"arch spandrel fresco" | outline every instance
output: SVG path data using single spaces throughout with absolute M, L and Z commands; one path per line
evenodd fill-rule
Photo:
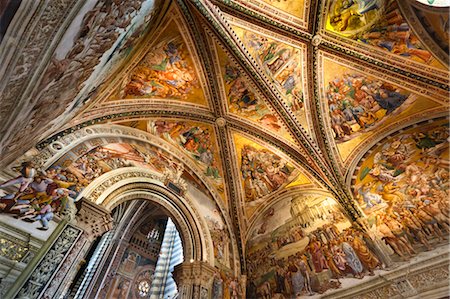
M 257 92 L 253 85 L 249 83 L 249 80 L 242 69 L 238 66 L 218 44 L 216 44 L 216 52 L 220 69 L 221 76 L 221 81 L 223 85 L 224 98 L 226 98 L 227 108 L 229 112 L 246 121 L 250 121 L 275 134 L 282 137 L 288 141 L 294 144 L 294 139 L 277 113 L 264 99 L 262 95 Z
M 261 34 L 264 29 L 255 27 L 251 29 L 244 28 L 245 24 L 232 26 L 233 30 L 244 44 L 250 54 L 269 79 L 275 85 L 285 104 L 291 109 L 297 120 L 305 130 L 309 128 L 307 119 L 306 104 L 306 81 L 304 72 L 306 63 L 306 50 L 304 45 L 297 42 L 295 46 L 287 43 L 286 37 L 284 42 L 272 37 Z
M 162 119 L 149 119 L 147 120 L 141 120 L 130 122 L 121 122 L 117 124 L 133 127 L 139 129 L 158 137 L 166 141 L 175 146 L 187 155 L 197 166 L 211 184 L 218 192 L 226 203 L 226 198 L 222 164 L 217 142 L 215 130 L 212 125 L 191 121 L 172 120 Z
M 5 182 L 0 186 L 4 188 L 10 186 L 19 186 L 18 191 L 10 192 L 0 198 L 1 213 L 9 214 L 22 221 L 24 226 L 28 223 L 40 223 L 39 230 L 54 229 L 53 217 L 73 219 L 77 210 L 75 203 L 80 193 L 95 179 L 112 170 L 125 167 L 141 167 L 158 172 L 162 172 L 168 168 L 175 171 L 177 165 L 182 165 L 179 161 L 175 161 L 156 149 L 144 148 L 142 146 L 123 143 L 116 143 L 96 147 L 90 150 L 83 145 L 66 154 L 47 169 L 38 169 L 31 162 L 25 162 L 19 168 L 20 172 L 17 179 Z M 35 176 L 32 180 L 27 180 L 27 174 Z
M 181 24 L 172 19 L 168 19 L 159 31 L 159 34 L 148 41 L 151 45 L 145 54 L 135 66 L 130 70 L 121 83 L 120 88 L 110 95 L 107 101 L 121 100 L 126 99 L 160 99 L 181 101 L 206 106 L 208 105 L 202 85 L 201 74 L 196 66 L 198 61 L 192 48 L 192 43 L 186 41 L 187 37 Z
M 81 145 L 67 153 L 46 170 L 39 170 L 31 183 L 26 186 L 16 180 L 3 183 L 2 188 L 19 184 L 24 191 L 8 193 L 0 198 L 0 216 L 14 216 L 14 223 L 20 226 L 26 226 L 30 230 L 37 229 L 42 231 L 34 234 L 46 239 L 56 226 L 55 222 L 63 218 L 72 219 L 77 211 L 76 204 L 81 194 L 94 180 L 111 171 L 122 168 L 143 168 L 163 175 L 168 172 L 177 174 L 186 182 L 186 196 L 195 203 L 196 207 L 204 219 L 215 247 L 214 254 L 218 264 L 230 268 L 231 252 L 230 236 L 225 222 L 218 206 L 210 196 L 206 188 L 200 185 L 200 180 L 186 170 L 182 161 L 169 154 L 165 151 L 156 147 L 137 143 L 110 143 L 96 146 L 90 149 L 85 146 Z M 37 171 L 34 165 L 25 164 L 21 166 L 23 172 Z
M 312 183 L 311 179 L 302 172 L 285 158 L 264 146 L 239 134 L 233 134 L 237 161 L 239 169 L 239 176 L 242 184 L 243 196 L 245 202 L 243 204 L 245 212 L 247 218 L 251 218 L 257 208 L 266 202 L 272 194 L 289 186 L 307 185 Z
M 330 138 L 334 140 L 341 159 L 345 163 L 355 154 L 360 144 L 383 131 L 387 127 L 391 126 L 403 119 L 422 118 L 436 111 L 445 111 L 447 105 L 440 97 L 431 95 L 421 96 L 422 90 L 411 90 L 414 86 L 409 83 L 400 81 L 375 71 L 369 72 L 362 72 L 358 66 L 346 61 L 338 59 L 333 56 L 323 55 L 321 62 L 321 82 L 323 86 L 321 92 L 322 109 L 327 116 Z
M 362 278 L 367 275 L 373 275 L 375 270 L 381 268 L 382 264 L 372 248 L 372 244 L 369 237 L 351 226 L 350 222 L 344 215 L 343 211 L 334 199 L 325 192 L 315 191 L 302 191 L 295 195 L 280 199 L 261 213 L 252 226 L 248 236 L 246 256 L 249 281 L 248 288 L 251 298 L 263 297 L 273 293 L 280 294 L 286 298 L 307 298 L 314 295 L 319 295 L 329 290 L 341 288 L 341 284 L 352 278 Z
M 393 249 L 396 254 L 405 259 L 409 258 L 417 252 L 430 250 L 446 243 L 445 239 L 450 231 L 449 206 L 449 129 L 448 118 L 424 123 L 403 129 L 385 138 L 375 145 L 359 163 L 352 180 L 352 187 L 354 195 L 368 219 L 368 226 Z
M 214 246 L 214 254 L 216 265 L 221 268 L 225 267 L 228 268 L 232 268 L 231 257 L 232 250 L 230 249 L 231 245 L 230 235 L 229 234 L 225 223 L 217 206 L 214 201 L 196 188 L 189 188 L 188 195 L 194 199 L 197 208 L 200 215 L 202 215 L 209 229 Z
M 447 67 L 441 64 L 421 42 L 412 30 L 404 18 L 395 0 L 378 0 L 370 1 L 358 0 L 354 1 L 336 0 L 332 0 L 328 2 L 328 9 L 325 28 L 326 30 L 347 38 L 355 40 L 391 54 L 398 55 L 409 59 L 415 62 L 428 65 L 440 69 L 447 69 Z

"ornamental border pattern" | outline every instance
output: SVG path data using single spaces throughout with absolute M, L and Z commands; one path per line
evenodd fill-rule
M 55 275 L 78 238 L 79 238 L 83 231 L 70 225 L 67 225 L 40 262 L 23 285 L 15 297 L 16 298 L 22 298 L 37 299 L 45 288 L 51 281 Z

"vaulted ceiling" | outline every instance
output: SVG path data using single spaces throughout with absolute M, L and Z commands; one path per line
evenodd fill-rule
M 252 222 L 282 194 L 314 189 L 326 190 L 344 206 L 349 217 L 356 220 L 361 215 L 352 198 L 350 183 L 357 163 L 369 148 L 397 129 L 425 120 L 446 115 L 448 111 L 448 12 L 412 1 L 358 1 L 349 8 L 342 0 L 245 0 L 110 1 L 77 1 L 61 0 L 43 3 L 23 1 L 11 21 L 0 46 L 1 103 L 0 108 L 1 166 L 13 165 L 15 160 L 27 151 L 35 153 L 57 139 L 81 128 L 96 124 L 114 124 L 142 130 L 177 148 L 205 175 L 208 188 L 215 190 L 232 216 L 237 234 L 243 238 Z M 359 116 L 358 122 L 347 125 L 344 112 L 338 116 L 335 111 L 346 107 L 345 101 L 357 102 L 371 112 Z M 270 183 L 258 177 L 258 169 L 270 175 Z M 384 98 L 380 108 L 373 99 L 378 97 Z M 364 12 L 364 19 L 354 12 Z

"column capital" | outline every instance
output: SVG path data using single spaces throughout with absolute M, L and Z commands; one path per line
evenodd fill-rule
M 206 262 L 200 261 L 195 261 L 191 262 L 185 262 L 181 264 L 176 266 L 173 273 L 174 278 L 178 285 L 190 284 L 201 285 L 205 286 L 211 283 L 212 280 L 216 271 L 216 269 Z
M 84 230 L 86 236 L 90 239 L 94 239 L 106 232 L 112 229 L 113 224 L 113 220 L 111 216 L 109 211 L 103 207 L 92 202 L 84 198 L 83 198 L 76 203 L 78 208 L 78 212 L 76 213 L 75 222 L 76 226 Z

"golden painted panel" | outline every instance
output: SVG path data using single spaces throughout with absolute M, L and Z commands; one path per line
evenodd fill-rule
M 437 247 L 450 232 L 449 209 L 449 126 L 448 119 L 442 119 L 432 122 L 425 122 L 397 132 L 384 139 L 368 152 L 366 156 L 361 160 L 355 173 L 352 185 L 355 196 L 364 212 L 368 217 L 368 224 L 375 231 L 382 236 L 398 255 L 405 258 L 414 255 L 416 251 L 422 251 Z
M 409 90 L 370 74 L 359 71 L 342 62 L 333 61 L 325 58 L 322 63 L 323 80 L 324 86 L 322 99 L 326 102 L 323 106 L 328 114 L 331 132 L 343 161 L 347 159 L 358 145 L 376 132 L 400 119 L 409 117 L 415 114 L 441 106 L 442 105 L 430 99 L 417 95 Z
M 156 39 L 153 46 L 142 59 L 133 69 L 125 80 L 118 94 L 112 96 L 109 100 L 115 99 L 156 98 L 184 101 L 206 106 L 207 102 L 200 84 L 198 72 L 193 61 L 191 50 L 187 45 L 176 23 L 172 21 L 167 24 L 166 28 L 161 30 L 161 34 Z
M 293 165 L 279 155 L 261 145 L 238 134 L 233 135 L 238 161 L 238 165 L 241 175 L 241 180 L 245 202 L 244 206 L 247 217 L 251 216 L 257 207 L 261 205 L 270 194 L 282 189 L 299 177 L 300 171 Z M 302 177 L 298 179 L 297 185 L 310 183 L 310 180 L 301 173 Z
M 217 140 L 213 126 L 197 122 L 187 121 L 149 120 L 147 124 L 147 131 L 162 138 L 176 146 L 188 155 L 191 159 L 195 161 L 204 174 L 223 195 L 224 190 L 223 181 L 223 172 L 217 144 Z
M 341 0 L 332 0 L 329 7 L 326 25 L 326 29 L 345 37 L 356 40 L 362 43 L 370 45 L 387 52 L 407 58 L 417 62 L 444 69 L 447 67 L 439 63 L 423 45 L 403 17 L 395 0 L 357 0 L 353 1 Z
M 118 124 L 128 126 L 145 131 L 161 138 L 175 146 L 187 155 L 197 165 L 201 172 L 205 175 L 207 179 L 216 189 L 225 202 L 226 198 L 223 176 L 223 170 L 216 137 L 213 126 L 198 122 L 173 120 L 151 119 L 153 120 L 146 120 L 123 122 Z
M 294 142 L 293 138 L 280 119 L 274 110 L 269 108 L 268 104 L 260 97 L 252 86 L 248 83 L 242 70 L 228 58 L 226 53 L 219 47 L 217 47 L 217 51 L 224 85 L 224 90 L 227 101 L 229 112 L 259 125 L 277 135 L 282 137 L 291 142 Z
M 305 67 L 304 62 L 304 48 L 296 47 L 253 31 L 236 26 L 232 28 L 244 44 L 250 54 L 274 84 L 281 95 L 285 103 L 295 115 L 300 124 L 307 130 L 308 127 L 305 110 L 304 95 L 304 76 L 303 71 Z
M 305 0 L 261 0 L 264 2 L 276 8 L 286 12 L 301 19 L 304 19 L 305 11 L 304 13 Z

